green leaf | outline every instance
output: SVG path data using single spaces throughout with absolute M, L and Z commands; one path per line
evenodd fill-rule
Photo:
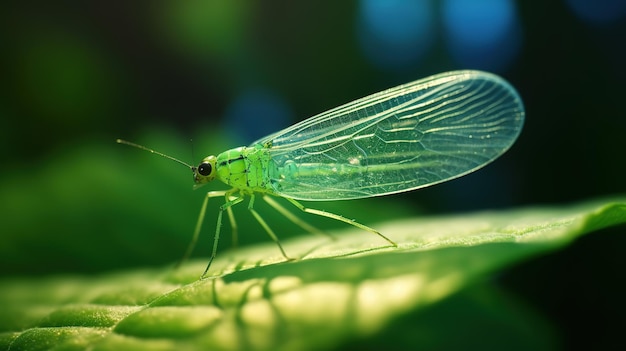
M 352 345 L 371 348 L 382 340 L 376 335 L 394 335 L 394 346 L 454 345 L 446 336 L 459 327 L 449 327 L 449 321 L 464 318 L 458 304 L 489 312 L 481 327 L 509 325 L 519 340 L 527 340 L 534 332 L 518 320 L 538 320 L 536 316 L 516 310 L 512 320 L 499 312 L 508 308 L 507 299 L 488 286 L 476 287 L 483 278 L 514 263 L 564 246 L 582 234 L 626 222 L 626 198 L 559 207 L 543 207 L 395 221 L 375 227 L 400 244 L 398 248 L 390 247 L 379 237 L 357 229 L 333 233 L 337 240 L 314 236 L 301 237 L 283 242 L 287 254 L 300 259 L 286 262 L 273 243 L 219 252 L 207 279 L 197 280 L 207 261 L 201 260 L 189 262 L 176 271 L 169 268 L 136 270 L 90 277 L 62 276 L 38 279 L 5 279 L 0 282 L 0 348 L 13 350 L 66 349 L 127 350 L 193 350 L 222 349 L 267 350 L 306 350 L 336 348 Z M 544 332 L 544 342 L 533 340 L 518 345 L 547 348 L 551 345 L 550 332 Z M 400 328 L 407 319 L 421 321 L 422 329 L 414 330 Z M 494 344 L 503 333 L 489 339 L 489 344 Z

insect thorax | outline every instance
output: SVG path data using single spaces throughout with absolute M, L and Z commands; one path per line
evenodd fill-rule
M 228 150 L 218 155 L 216 164 L 217 174 L 217 178 L 228 185 L 238 189 L 256 192 L 267 192 L 270 190 L 267 186 L 267 172 L 270 162 L 268 149 L 259 144 L 249 147 L 240 147 Z

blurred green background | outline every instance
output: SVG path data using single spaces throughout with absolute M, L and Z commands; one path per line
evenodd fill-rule
M 528 118 L 520 139 L 506 155 L 483 170 L 454 181 L 412 193 L 362 201 L 314 204 L 316 208 L 337 212 L 370 225 L 393 218 L 545 203 L 562 203 L 624 192 L 626 112 L 623 101 L 626 90 L 626 4 L 619 0 L 563 0 L 538 3 L 506 0 L 340 1 L 113 1 L 6 2 L 0 15 L 1 64 L 0 131 L 2 166 L 0 176 L 0 273 L 4 276 L 62 273 L 89 273 L 172 263 L 180 257 L 189 241 L 205 189 L 223 188 L 217 184 L 193 192 L 190 171 L 172 162 L 113 142 L 117 137 L 134 141 L 194 164 L 207 155 L 242 145 L 301 120 L 362 96 L 436 73 L 458 69 L 480 69 L 500 74 L 517 88 L 525 103 Z M 626 311 L 610 299 L 625 292 L 614 275 L 626 266 L 620 247 L 624 247 L 623 228 L 609 230 L 599 239 L 583 239 L 570 250 L 515 269 L 496 280 L 535 304 L 575 344 L 579 327 L 563 316 L 569 308 L 579 309 L 604 322 L 610 335 L 613 317 Z M 236 211 L 243 245 L 268 240 L 242 206 Z M 208 256 L 218 201 L 212 203 L 196 256 Z M 297 233 L 290 224 L 260 205 L 259 209 L 283 239 Z M 321 228 L 342 227 L 331 221 L 310 219 Z M 224 234 L 219 250 L 230 248 L 230 238 Z M 583 280 L 575 266 L 588 273 Z

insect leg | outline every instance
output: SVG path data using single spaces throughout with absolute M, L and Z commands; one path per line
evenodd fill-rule
M 230 206 L 226 208 L 227 213 L 231 227 L 232 246 L 235 247 L 239 246 L 238 245 L 238 229 L 232 208 L 232 206 Z M 226 201 L 226 202 L 230 201 L 227 196 Z
M 336 214 L 320 210 L 307 208 L 294 199 L 285 198 L 295 206 L 304 212 L 321 216 L 337 220 L 354 226 L 373 233 L 379 236 L 388 242 L 395 247 L 398 245 L 395 242 L 388 238 L 378 231 L 374 229 L 359 223 L 355 221 Z
M 251 197 L 248 209 L 260 224 L 265 230 L 274 242 L 276 243 L 285 259 L 289 260 L 293 260 L 293 258 L 290 258 L 285 252 L 277 237 L 273 231 L 269 226 L 262 218 L 253 207 L 254 203 L 255 195 L 251 193 Z
M 205 278 L 206 275 L 216 255 L 219 239 L 221 229 L 223 212 L 228 210 L 232 206 L 237 204 L 243 201 L 243 196 L 235 197 L 231 194 L 238 189 L 233 189 L 229 191 L 222 192 L 227 200 L 220 208 L 218 215 L 215 234 L 214 237 L 214 241 L 211 256 L 205 270 L 201 276 L 201 279 Z
M 209 199 L 213 197 L 220 197 L 226 195 L 227 191 L 212 191 L 207 193 L 203 202 L 200 212 L 191 241 L 186 251 L 181 260 L 177 263 L 176 268 L 182 265 L 190 256 L 197 242 L 202 225 L 205 215 Z
M 337 240 L 335 237 L 323 231 L 322 231 L 296 216 L 291 212 L 281 205 L 268 195 L 263 195 L 262 199 L 293 223 L 297 225 L 306 231 L 310 233 L 327 236 L 333 240 Z

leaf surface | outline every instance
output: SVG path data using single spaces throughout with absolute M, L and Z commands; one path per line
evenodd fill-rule
M 190 261 L 177 270 L 169 268 L 136 270 L 95 276 L 57 276 L 39 279 L 5 279 L 1 281 L 0 300 L 0 348 L 14 350 L 83 349 L 88 347 L 97 350 L 196 350 L 219 349 L 274 350 L 307 350 L 333 348 L 383 332 L 408 313 L 418 313 L 488 275 L 519 261 L 563 247 L 582 234 L 626 222 L 626 199 L 621 198 L 557 207 L 540 207 L 396 221 L 381 224 L 375 227 L 400 244 L 398 248 L 390 247 L 379 237 L 357 229 L 332 233 L 336 240 L 311 235 L 283 242 L 286 252 L 299 260 L 286 262 L 274 244 L 270 243 L 219 253 L 206 280 L 197 280 L 206 263 L 202 260 Z

